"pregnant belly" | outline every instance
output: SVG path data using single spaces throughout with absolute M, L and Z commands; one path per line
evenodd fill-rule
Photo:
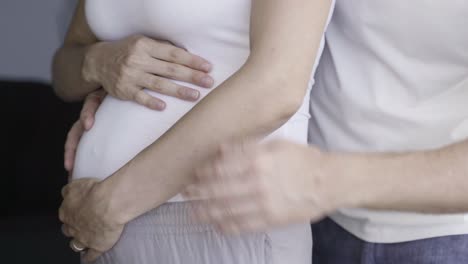
M 73 175 L 73 179 L 86 178 L 97 178 L 101 180 L 112 175 L 145 148 L 154 142 L 168 130 L 196 104 L 171 97 L 159 95 L 157 96 L 167 102 L 167 109 L 162 112 L 152 110 L 130 101 L 122 101 L 110 96 L 106 97 L 96 114 L 95 124 L 92 129 L 84 134 L 78 147 Z M 280 128 L 266 138 L 283 138 L 306 144 L 307 138 L 308 114 L 304 110 L 297 113 Z M 306 108 L 309 100 L 305 100 L 302 108 Z
M 194 106 L 194 103 L 187 102 L 173 98 L 159 95 L 157 96 L 167 102 L 167 107 L 165 111 L 161 112 L 148 109 L 133 102 L 119 100 L 110 96 L 106 97 L 96 114 L 95 124 L 92 129 L 84 134 L 78 147 L 73 175 L 73 179 L 85 178 L 89 177 L 103 179 L 111 175 L 123 166 L 140 152 L 160 137 L 186 113 Z

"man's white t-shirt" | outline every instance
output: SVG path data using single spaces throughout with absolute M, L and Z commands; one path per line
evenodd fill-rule
M 309 134 L 310 142 L 329 150 L 364 152 L 398 152 L 424 150 L 438 148 L 468 138 L 468 0 L 447 0 L 443 1 L 421 0 L 337 0 L 334 16 L 326 34 L 327 43 L 316 76 L 316 84 L 312 91 L 311 102 L 312 117 Z M 344 209 L 332 216 L 333 220 L 353 234 L 366 241 L 383 243 L 400 242 L 447 235 L 468 234 L 468 216 L 463 214 L 453 215 L 427 215 L 412 213 L 374 211 L 359 209 Z

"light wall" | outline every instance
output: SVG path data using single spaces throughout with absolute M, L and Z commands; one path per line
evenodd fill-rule
M 77 0 L 0 0 L 0 79 L 25 79 L 46 81 L 50 81 L 50 66 L 54 52 L 61 43 L 70 19 L 73 13 Z

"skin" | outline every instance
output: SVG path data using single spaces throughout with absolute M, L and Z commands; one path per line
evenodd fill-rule
M 155 110 L 162 110 L 166 107 L 165 102 L 146 93 L 142 90 L 146 88 L 156 92 L 190 101 L 196 101 L 199 97 L 199 91 L 176 84 L 168 79 L 183 81 L 207 88 L 212 87 L 214 80 L 208 75 L 212 67 L 209 62 L 180 48 L 174 46 L 167 42 L 152 39 L 139 35 L 134 35 L 118 41 L 111 42 L 99 41 L 87 24 L 84 12 L 85 0 L 80 0 L 63 46 L 58 50 L 54 58 L 53 67 L 53 81 L 56 94 L 63 99 L 70 101 L 82 99 L 92 92 L 102 88 L 111 95 L 122 100 L 131 100 Z
M 466 158 L 468 151 L 468 140 L 436 150 L 402 153 L 371 154 L 367 153 L 331 153 L 323 152 L 313 146 L 308 147 L 287 142 L 277 141 L 264 144 L 237 142 L 222 147 L 215 158 L 207 162 L 196 174 L 197 182 L 186 190 L 185 195 L 193 199 L 208 199 L 202 206 L 197 207 L 197 215 L 204 221 L 218 225 L 226 232 L 235 233 L 249 231 L 261 231 L 277 226 L 310 220 L 315 221 L 340 208 L 358 207 L 379 210 L 391 210 L 441 214 L 448 213 L 462 213 L 468 211 L 468 165 Z
M 59 211 L 60 220 L 65 224 L 65 234 L 74 237 L 76 243 L 89 249 L 84 258 L 92 261 L 115 244 L 126 223 L 148 211 L 157 207 L 181 191 L 194 180 L 194 170 L 199 164 L 215 155 L 219 143 L 233 138 L 256 137 L 263 137 L 281 126 L 298 110 L 303 100 L 328 15 L 331 4 L 331 0 L 295 0 L 291 1 L 275 0 L 253 0 L 252 5 L 251 36 L 251 53 L 247 61 L 241 69 L 202 100 L 164 135 L 112 176 L 101 182 L 89 179 L 72 182 L 63 189 L 64 201 Z M 199 122 L 202 120 L 210 120 L 210 122 Z
M 91 129 L 94 123 L 94 117 L 96 113 L 99 106 L 104 99 L 107 93 L 102 89 L 96 91 L 89 94 L 86 98 L 80 113 L 80 119 L 74 123 L 67 136 L 65 145 L 64 158 L 64 166 L 71 176 L 72 174 L 72 170 L 74 166 L 75 157 L 77 148 L 82 135 L 87 131 Z
M 323 152 L 313 146 L 307 147 L 284 141 L 275 141 L 264 144 L 240 141 L 221 146 L 215 157 L 206 161 L 196 172 L 196 183 L 188 187 L 184 193 L 189 199 L 212 199 L 215 203 L 205 203 L 203 207 L 197 207 L 197 214 L 203 220 L 216 224 L 227 232 L 259 231 L 263 228 L 272 228 L 271 224 L 280 225 L 319 219 L 339 208 L 354 207 L 382 210 L 392 210 L 439 214 L 448 213 L 460 213 L 468 211 L 468 169 L 464 157 L 468 150 L 468 142 L 465 141 L 436 150 L 395 154 L 388 153 L 378 154 L 351 153 L 345 154 Z M 85 130 L 90 128 L 99 104 L 99 96 L 92 95 L 86 99 L 80 119 L 72 128 L 67 139 L 65 161 L 72 163 L 79 140 Z M 246 209 L 234 209 L 248 204 L 252 213 L 257 213 L 249 218 L 232 212 L 241 212 Z M 249 203 L 234 203 L 249 198 Z M 288 208 L 277 208 L 282 204 L 288 204 Z M 294 193 L 296 197 L 283 198 Z M 299 205 L 290 206 L 295 203 Z
M 283 141 L 275 141 L 259 145 L 252 142 L 246 142 L 226 144 L 220 147 L 215 158 L 209 161 L 196 171 L 196 182 L 185 190 L 184 195 L 191 199 L 204 201 L 195 207 L 196 216 L 202 221 L 213 223 L 226 233 L 233 234 L 255 231 L 265 231 L 273 227 L 294 223 L 304 223 L 311 220 L 316 221 L 332 211 L 332 200 L 324 199 L 324 192 L 329 191 L 329 186 L 325 186 L 328 174 L 333 167 L 328 167 L 326 156 L 320 150 Z

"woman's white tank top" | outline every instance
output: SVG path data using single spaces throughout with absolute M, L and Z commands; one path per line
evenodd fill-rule
M 251 0 L 204 0 L 200 1 L 182 0 L 88 0 L 86 4 L 86 17 L 91 29 L 100 40 L 109 41 L 118 40 L 134 34 L 142 34 L 152 38 L 168 41 L 208 60 L 214 65 L 211 74 L 215 81 L 215 87 L 227 79 L 242 67 L 249 55 L 250 50 L 249 42 Z M 166 102 L 168 106 L 164 112 L 153 111 L 130 101 L 121 101 L 108 95 L 98 110 L 94 127 L 82 137 L 77 153 L 73 179 L 88 177 L 103 179 L 113 174 L 141 151 L 155 141 L 162 135 L 196 104 L 167 96 L 155 94 Z M 303 143 L 307 143 L 307 136 L 309 93 L 308 93 L 301 108 L 291 119 L 269 137 L 280 137 Z M 203 98 L 211 90 L 197 87 L 184 82 L 186 86 L 198 88 Z M 176 197 L 170 201 L 178 201 L 181 197 Z

